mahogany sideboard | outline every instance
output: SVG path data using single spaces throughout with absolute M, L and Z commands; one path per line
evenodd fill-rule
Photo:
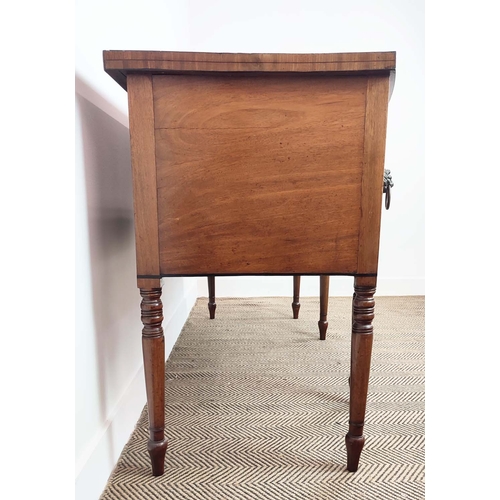
M 234 54 L 149 51 L 104 51 L 104 70 L 128 92 L 137 264 L 137 283 L 141 296 L 142 340 L 150 426 L 149 451 L 154 475 L 163 475 L 167 440 L 164 433 L 165 359 L 162 324 L 161 279 L 167 277 L 242 275 L 287 275 L 354 276 L 352 323 L 349 425 L 346 440 L 348 471 L 356 471 L 365 439 L 363 433 L 371 357 L 383 187 L 387 111 L 395 73 L 395 52 L 320 54 Z

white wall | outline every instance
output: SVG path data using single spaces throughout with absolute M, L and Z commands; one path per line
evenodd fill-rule
M 362 0 L 340 1 L 255 0 L 251 2 L 236 2 L 229 0 L 188 0 L 189 49 L 194 51 L 247 52 L 319 52 L 396 51 L 396 83 L 389 107 L 386 155 L 386 168 L 390 169 L 394 182 L 390 211 L 383 209 L 377 295 L 407 295 L 424 293 L 424 31 L 424 0 Z M 292 279 L 288 277 L 226 277 L 215 280 L 217 296 L 288 295 L 292 294 Z M 331 278 L 330 295 L 351 295 L 353 279 Z M 302 296 L 319 294 L 319 278 L 304 276 L 301 291 Z M 199 278 L 199 295 L 207 295 L 206 280 Z
M 185 38 L 185 13 L 176 3 L 155 1 L 131 2 L 84 0 L 77 2 L 76 63 L 76 283 L 76 441 L 76 499 L 86 500 L 98 498 L 146 402 L 141 347 L 140 297 L 136 282 L 131 170 L 126 92 L 102 70 L 102 49 L 179 49 L 178 43 Z M 196 279 L 166 279 L 163 286 L 164 324 L 167 357 L 197 296 Z
M 76 430 L 77 498 L 84 500 L 98 498 L 145 401 L 140 342 L 139 294 L 135 282 L 135 257 L 126 93 L 102 70 L 102 49 L 168 50 L 239 52 L 288 52 L 397 51 L 396 86 L 390 103 L 386 165 L 393 172 L 394 185 L 391 211 L 383 212 L 378 294 L 424 294 L 423 61 L 423 1 L 300 1 L 159 1 L 77 0 L 76 5 L 76 294 Z M 163 290 L 167 354 L 172 346 L 197 295 L 206 295 L 206 279 L 166 279 Z M 236 277 L 217 279 L 217 296 L 291 295 L 293 280 L 289 277 Z M 352 278 L 331 279 L 331 295 L 351 295 Z M 318 295 L 318 277 L 303 277 L 301 296 Z

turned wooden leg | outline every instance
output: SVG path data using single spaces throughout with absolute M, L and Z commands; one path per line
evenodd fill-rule
M 165 371 L 165 357 L 164 338 L 162 326 L 163 315 L 161 298 L 161 288 L 141 288 L 140 293 L 143 298 L 141 304 L 141 319 L 144 326 L 142 333 L 142 340 L 146 386 L 150 436 L 147 448 L 151 459 L 153 476 L 161 476 L 164 472 L 164 460 L 167 447 L 167 440 L 164 436 Z
M 349 431 L 346 436 L 347 458 L 347 469 L 351 472 L 355 472 L 358 468 L 359 460 L 365 441 L 363 431 L 367 397 L 373 336 L 373 328 L 372 323 L 374 316 L 376 278 L 364 278 L 356 278 L 354 283 L 355 293 L 353 299 L 353 312 L 351 350 L 350 397 Z
M 208 307 L 210 316 L 210 320 L 215 318 L 216 303 L 215 302 L 215 276 L 211 275 L 207 277 L 208 285 L 208 292 L 209 296 Z
M 320 318 L 318 322 L 318 325 L 320 333 L 320 340 L 326 340 L 326 332 L 328 327 L 327 314 L 328 310 L 329 288 L 329 281 L 330 277 L 327 275 L 320 275 Z
M 294 276 L 293 279 L 293 300 L 292 305 L 293 315 L 293 319 L 298 319 L 300 307 L 299 297 L 300 295 L 300 283 L 301 277 L 300 275 L 298 276 Z

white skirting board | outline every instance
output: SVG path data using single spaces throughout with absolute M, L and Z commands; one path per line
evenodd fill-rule
M 135 425 L 146 402 L 144 371 L 142 364 L 132 376 L 131 381 L 124 391 L 123 395 L 108 416 L 105 424 L 89 443 L 85 452 L 78 460 L 76 466 L 76 477 L 75 500 L 81 500 L 98 499 L 104 489 L 108 479 L 116 464 L 123 449 L 134 429 Z M 184 297 L 171 309 L 167 307 L 168 293 L 163 294 L 164 312 L 171 310 L 170 316 L 164 318 L 163 324 L 165 339 L 165 355 L 167 360 L 196 300 L 197 289 L 195 279 L 190 284 L 189 289 L 184 289 Z M 163 289 L 168 288 L 168 284 L 163 283 Z M 141 314 L 138 309 L 137 314 Z M 140 330 L 137 335 L 141 334 Z
M 86 456 L 77 464 L 76 491 L 75 500 L 98 499 L 102 492 L 124 446 L 130 437 L 140 414 L 146 402 L 144 375 L 142 364 L 112 413 L 109 417 L 105 426 L 95 437 L 89 445 Z
M 216 297 L 254 297 L 277 296 L 293 296 L 293 276 L 240 276 L 236 277 L 228 276 L 216 277 L 215 284 L 215 291 Z M 425 278 L 384 278 L 378 277 L 376 296 L 385 296 L 425 295 Z M 330 281 L 329 296 L 353 296 L 353 277 L 339 276 L 331 276 Z M 301 276 L 300 296 L 304 297 L 313 296 L 319 296 L 319 276 Z M 207 278 L 198 278 L 198 297 L 208 297 Z

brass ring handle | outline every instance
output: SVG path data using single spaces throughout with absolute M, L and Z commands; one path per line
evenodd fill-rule
M 391 196 L 391 189 L 394 185 L 390 171 L 390 170 L 385 169 L 384 172 L 384 182 L 383 191 L 386 195 L 385 200 L 385 207 L 387 210 L 390 208 Z

